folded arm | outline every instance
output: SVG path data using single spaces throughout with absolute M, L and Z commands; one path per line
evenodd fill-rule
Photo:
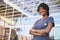
M 40 35 L 44 36 L 48 34 L 52 28 L 53 24 L 52 26 L 52 23 L 48 23 L 48 25 L 45 29 L 37 30 L 33 28 L 30 30 L 30 34 L 35 35 Z
M 36 35 L 39 36 L 37 35 L 42 36 L 46 36 L 45 32 L 44 34 L 41 34 L 36 32 L 30 31 L 31 36 L 32 35 Z

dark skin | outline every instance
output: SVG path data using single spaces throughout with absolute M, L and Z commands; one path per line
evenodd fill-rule
M 47 27 L 44 29 L 39 30 L 32 28 L 30 31 L 31 36 L 32 35 L 36 35 L 45 36 L 49 33 L 52 28 L 53 24 L 52 23 L 48 23 Z M 42 15 L 42 18 L 40 19 L 48 18 L 47 11 L 42 7 L 40 7 L 39 10 L 40 15 Z

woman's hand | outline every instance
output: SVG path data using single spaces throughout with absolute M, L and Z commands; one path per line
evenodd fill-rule
M 48 34 L 43 34 L 37 33 L 37 30 L 33 29 L 31 29 L 29 33 L 29 34 L 34 35 L 45 36 Z
M 36 32 L 36 30 L 34 29 L 29 30 L 32 32 Z
M 31 34 L 35 33 L 36 30 L 32 29 L 30 29 L 29 33 Z

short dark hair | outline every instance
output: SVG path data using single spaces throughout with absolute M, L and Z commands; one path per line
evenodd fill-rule
M 37 11 L 38 12 L 39 12 L 39 8 L 42 7 L 46 10 L 47 10 L 47 14 L 49 17 L 49 6 L 47 4 L 43 3 L 42 3 L 38 6 Z

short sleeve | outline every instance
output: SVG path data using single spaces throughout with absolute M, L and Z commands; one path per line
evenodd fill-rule
M 53 17 L 49 17 L 48 22 L 48 23 L 52 23 L 54 27 L 54 21 Z

